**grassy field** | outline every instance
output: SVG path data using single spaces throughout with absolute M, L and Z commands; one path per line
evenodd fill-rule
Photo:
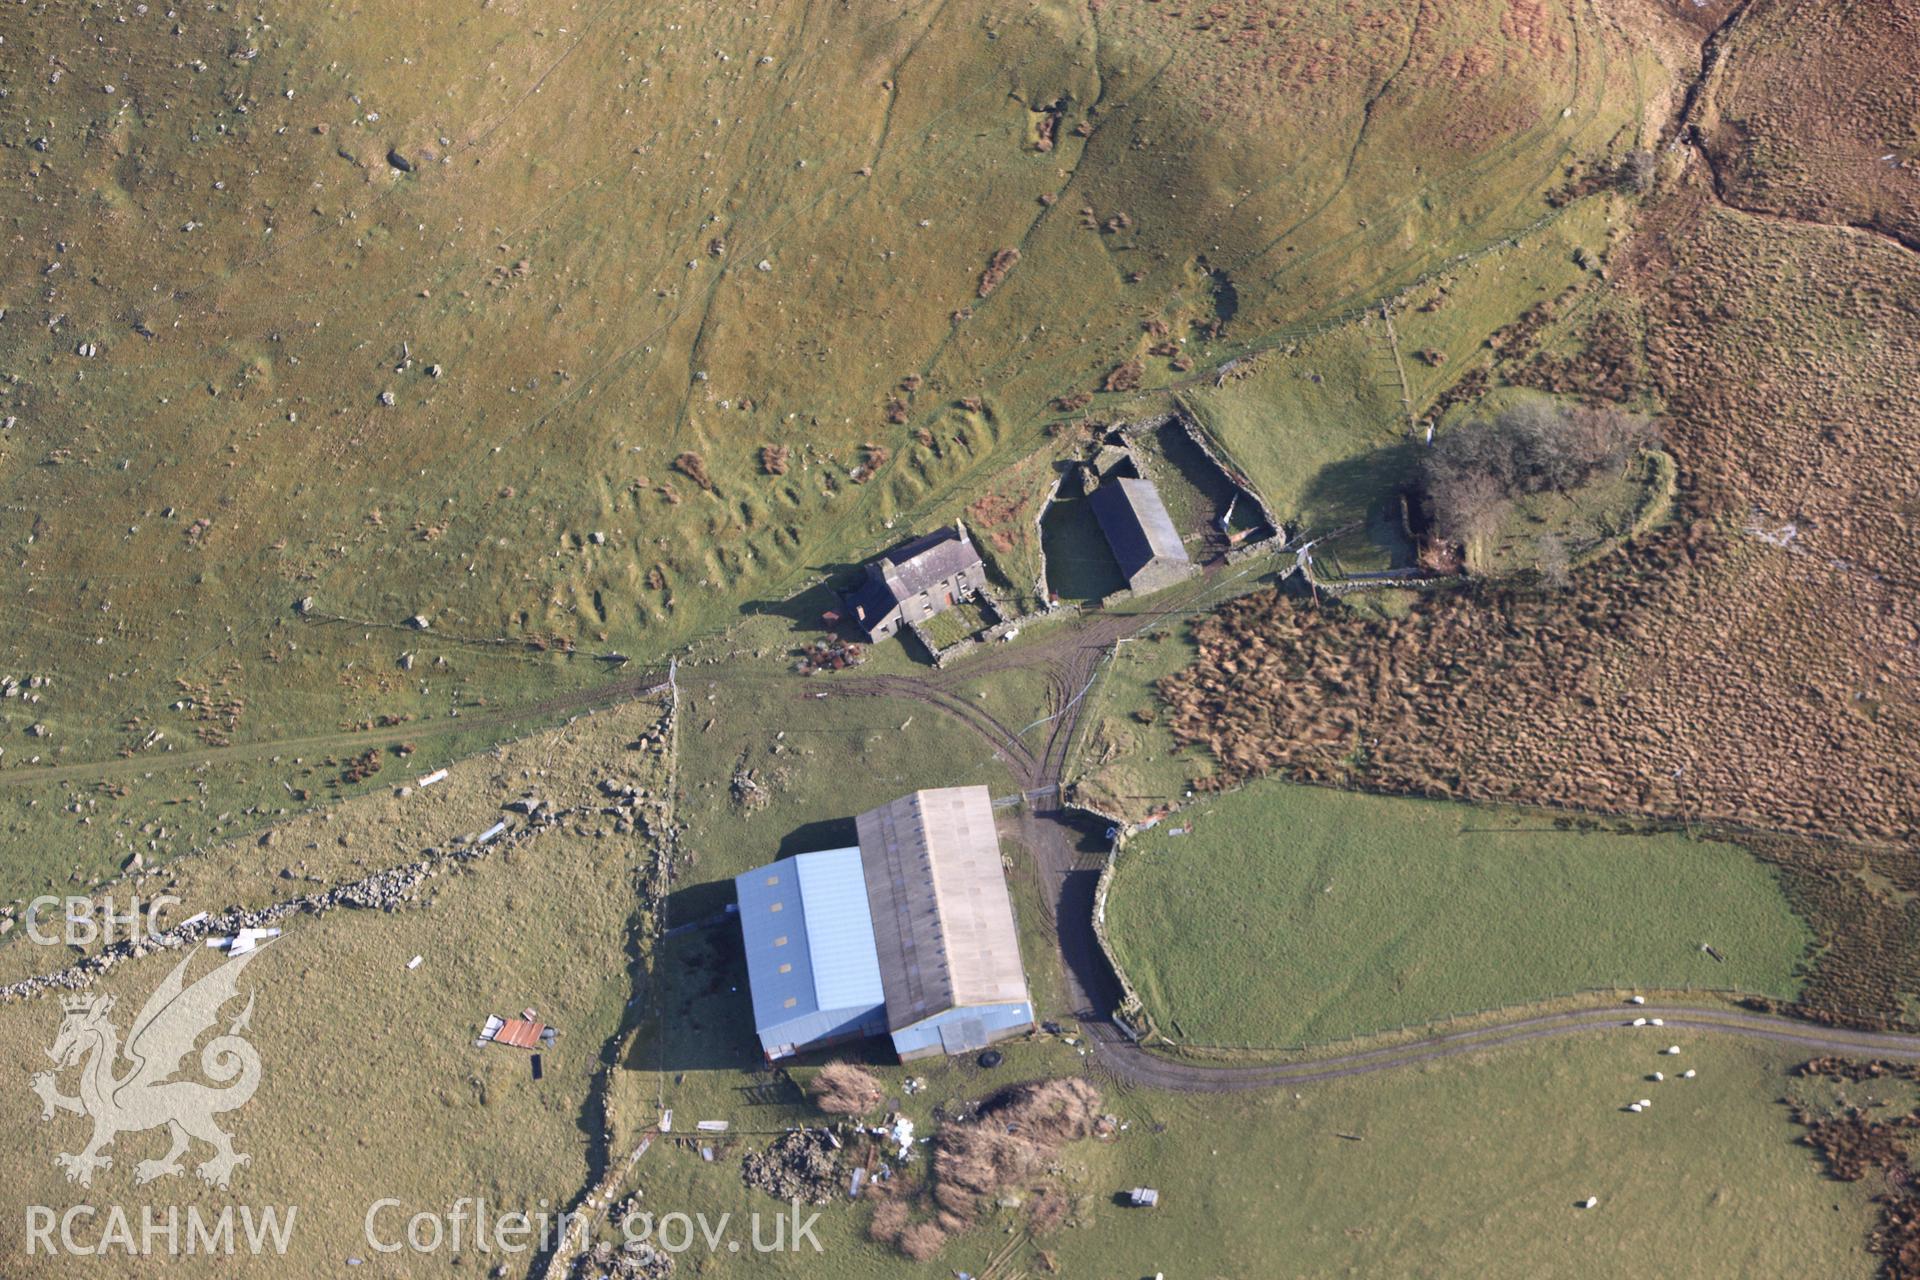
M 259 1100 L 234 1116 L 248 1198 L 302 1205 L 291 1265 L 318 1273 L 367 1252 L 360 1219 L 374 1197 L 437 1210 L 466 1193 L 512 1208 L 567 1203 L 671 1106 L 679 1129 L 709 1117 L 733 1122 L 710 1164 L 689 1143 L 657 1141 L 620 1186 L 653 1210 L 743 1214 L 778 1206 L 740 1183 L 739 1160 L 773 1133 L 814 1116 L 789 1077 L 760 1068 L 751 1037 L 742 969 L 725 920 L 675 935 L 629 961 L 632 929 L 647 930 L 630 886 L 651 850 L 574 824 L 430 882 L 429 905 L 395 914 L 340 911 L 299 921 L 252 972 L 261 979 L 255 1036 L 269 1067 Z M 1013 1251 L 1025 1268 L 1105 1275 L 1178 1265 L 1193 1275 L 1422 1271 L 1535 1274 L 1567 1251 L 1595 1252 L 1620 1275 L 1650 1264 L 1689 1274 L 1848 1274 L 1866 1269 L 1859 1245 L 1869 1211 L 1862 1188 L 1824 1185 L 1773 1102 L 1782 1057 L 1712 1040 L 1688 1048 L 1702 1088 L 1640 1126 L 1618 1113 L 1615 1092 L 1644 1089 L 1645 1046 L 1599 1035 L 1266 1097 L 1189 1099 L 1123 1089 L 1104 1103 L 1127 1125 L 1117 1140 L 1068 1148 L 1058 1177 L 1072 1198 L 1071 1226 Z M 977 780 L 1001 792 L 1006 776 L 977 737 L 916 703 L 809 695 L 832 682 L 774 678 L 766 665 L 740 661 L 682 668 L 683 868 L 666 923 L 699 925 L 726 900 L 725 878 L 784 852 L 843 840 L 850 815 L 914 786 Z M 284 825 L 272 846 L 249 844 L 168 868 L 190 903 L 284 897 L 281 868 L 331 884 L 428 840 L 479 829 L 506 796 L 533 790 L 564 800 L 611 772 L 660 788 L 625 745 L 653 725 L 650 709 L 596 717 L 457 766 L 444 789 L 370 797 Z M 1044 1037 L 1008 1046 L 1007 1064 L 988 1072 L 969 1059 L 877 1067 L 898 1107 L 931 1133 L 938 1114 L 1011 1080 L 1079 1073 L 1084 1046 Z M 827 1254 L 682 1259 L 701 1274 L 904 1275 L 913 1265 L 865 1240 L 866 1206 L 827 1207 L 817 1231 Z M 1025 959 L 1038 1014 L 1066 1021 L 1056 956 L 1024 850 L 1006 838 Z M 530 1003 L 564 1030 L 542 1082 L 531 1081 L 524 1055 L 470 1045 L 474 1019 Z M 17 1125 L 0 1158 L 21 1171 L 10 1201 L 64 1204 L 72 1193 L 46 1158 L 70 1136 L 66 1126 Z M 23 1077 L 52 1032 L 51 1000 L 0 1008 L 0 1050 Z M 979 1271 L 1024 1217 L 1009 1209 L 949 1243 L 939 1265 Z M 1037 675 L 961 688 L 1003 720 L 1045 694 Z M 114 1184 L 117 1201 L 215 1206 L 215 1194 L 165 1182 L 146 1192 Z M 465 1274 L 471 1254 L 374 1260 L 397 1275 Z M 154 959 L 117 968 L 105 988 L 131 1004 L 162 966 Z M 1145 1182 L 1162 1187 L 1166 1207 L 1151 1216 L 1114 1207 L 1114 1193 Z M 765 809 L 736 802 L 730 780 L 744 766 L 772 793 Z M 1601 1225 L 1571 1207 L 1597 1193 L 1618 1219 Z M 115 1261 L 103 1275 L 159 1275 L 155 1266 Z M 123 1138 L 117 1179 L 150 1138 Z M 1513 1242 L 1490 1252 L 1482 1222 L 1512 1232 Z M 1744 938 L 1731 931 L 1715 939 L 1743 964 Z M 22 1275 L 91 1274 L 66 1262 Z M 1218 825 L 1203 814 L 1190 849 Z
M 392 1196 L 408 1207 L 381 1220 L 398 1232 L 412 1212 L 444 1209 L 464 1195 L 532 1211 L 569 1205 L 595 1169 L 606 1056 L 630 1011 L 629 936 L 641 907 L 635 878 L 656 856 L 651 839 L 615 833 L 597 784 L 613 776 L 662 796 L 665 758 L 627 745 L 658 725 L 660 704 L 636 703 L 456 764 L 446 780 L 410 796 L 373 796 L 277 826 L 272 844 L 230 845 L 114 890 L 152 895 L 165 885 L 182 900 L 173 918 L 234 904 L 261 906 L 422 858 L 503 818 L 502 800 L 532 793 L 578 814 L 520 842 L 506 835 L 482 857 L 441 864 L 413 900 L 392 911 L 336 908 L 283 921 L 284 935 L 248 964 L 240 983 L 254 1003 L 246 1036 L 264 1061 L 259 1093 L 221 1121 L 250 1159 L 224 1192 L 202 1186 L 191 1167 L 209 1152 L 196 1147 L 183 1175 L 136 1188 L 133 1165 L 163 1153 L 163 1133 L 123 1133 L 90 1189 L 69 1185 L 51 1157 L 85 1143 L 87 1123 L 69 1114 L 43 1125 L 25 1108 L 0 1140 L 0 1162 L 9 1172 L 0 1207 L 18 1225 L 27 1205 L 112 1204 L 217 1212 L 226 1204 L 295 1206 L 298 1215 L 286 1260 L 238 1266 L 216 1259 L 23 1260 L 12 1229 L 5 1247 L 8 1275 L 333 1274 L 350 1256 L 373 1260 L 362 1222 L 374 1200 Z M 62 1012 L 52 994 L 0 1007 L 0 1071 L 22 1083 L 46 1061 Z M 528 1005 L 561 1033 L 535 1081 L 526 1052 L 473 1042 L 488 1013 L 512 1017 Z M 92 989 L 113 996 L 121 1035 L 178 952 L 120 962 Z M 45 967 L 65 949 L 29 946 L 17 934 L 3 950 L 10 977 Z M 451 1254 L 413 1260 L 388 1275 L 444 1274 L 454 1270 Z M 212 967 L 209 952 L 188 979 Z
M 1543 301 L 1555 341 L 1591 311 L 1599 268 L 1637 205 L 1597 179 L 1662 130 L 1699 53 L 1655 18 L 1576 3 L 1103 5 L 946 0 L 806 6 L 267 3 L 197 9 L 59 0 L 1 13 L 11 130 L 0 214 L 13 237 L 0 280 L 0 677 L 40 678 L 0 704 L 0 903 L 36 892 L 172 892 L 187 911 L 267 905 L 445 854 L 530 790 L 573 810 L 565 823 L 436 870 L 407 906 L 304 915 L 247 971 L 264 1083 L 229 1125 L 252 1160 L 223 1194 L 185 1177 L 134 1187 L 159 1134 L 125 1135 L 91 1191 L 66 1184 L 50 1157 L 84 1140 L 78 1117 L 40 1125 L 24 1087 L 60 1022 L 53 995 L 0 1005 L 0 1067 L 21 1109 L 0 1134 L 0 1221 L 34 1204 L 299 1205 L 292 1256 L 254 1269 L 201 1260 L 22 1261 L 0 1242 L 6 1276 L 277 1274 L 527 1274 L 524 1257 L 369 1257 L 361 1217 L 376 1196 L 431 1210 L 468 1195 L 529 1212 L 568 1205 L 670 1108 L 735 1123 L 708 1163 L 690 1142 L 659 1142 L 624 1184 L 656 1211 L 776 1209 L 740 1183 L 739 1157 L 771 1132 L 815 1119 L 790 1077 L 760 1065 L 727 902 L 731 875 L 786 853 L 847 842 L 854 813 L 922 785 L 1014 785 L 986 741 L 931 707 L 783 674 L 860 560 L 937 522 L 965 517 L 1015 608 L 1034 604 L 1043 549 L 1074 600 L 1119 586 L 1085 511 L 1034 526 L 1057 460 L 1101 424 L 1182 405 L 1299 534 L 1354 526 L 1327 563 L 1378 569 L 1403 554 L 1384 515 L 1423 416 Z M 1064 1154 L 1071 1225 L 1028 1245 L 1018 1209 L 949 1244 L 938 1269 L 1088 1275 L 1867 1275 L 1868 1187 L 1824 1182 L 1779 1105 L 1786 1055 L 1729 1041 L 1688 1044 L 1697 1085 L 1647 1085 L 1644 1042 L 1602 1033 L 1269 1096 L 1194 1098 L 1111 1091 L 1122 1134 Z M 1808 938 L 1761 867 L 1728 846 L 1552 829 L 1533 816 L 1261 785 L 1206 802 L 1128 848 L 1112 930 L 1161 1024 L 1198 1040 L 1319 1040 L 1597 981 L 1794 991 Z M 1150 683 L 1190 652 L 1180 633 L 1122 650 L 1080 751 L 1084 793 L 1129 814 L 1176 797 L 1191 772 L 1151 713 Z M 922 1126 L 1008 1081 L 1086 1071 L 1073 1030 L 1010 1045 L 997 1071 L 968 1059 L 879 1068 L 895 1105 Z M 689 1258 L 683 1274 L 927 1275 L 864 1239 L 867 1207 L 836 1204 L 821 1224 L 829 1256 Z M 1068 998 L 1013 805 L 1002 828 L 1037 1013 L 1064 1020 Z M 639 890 L 666 845 L 616 826 L 600 782 L 627 778 L 680 833 L 663 919 Z M 967 681 L 957 692 L 1015 729 L 1071 696 L 1042 668 Z M 563 1032 L 536 1082 L 524 1054 L 471 1041 L 481 1018 L 530 1005 Z M 629 684 L 683 653 L 678 760 L 641 742 L 662 712 Z M 0 927 L 0 982 L 61 969 L 75 956 Z M 102 976 L 121 1028 L 169 963 L 149 954 Z M 1115 1208 L 1114 1193 L 1149 1182 L 1165 1193 L 1158 1213 Z M 1778 292 L 1784 274 L 1722 269 L 1712 278 Z M 926 671 L 894 641 L 864 671 Z M 1657 1087 L 1652 1117 L 1623 1116 L 1621 1099 Z
M 1076 775 L 1070 780 L 1072 799 L 1110 816 L 1138 822 L 1157 809 L 1180 803 L 1190 782 L 1211 770 L 1205 754 L 1177 748 L 1158 709 L 1154 682 L 1185 667 L 1194 658 L 1194 646 L 1186 639 L 1184 623 L 1176 623 L 1120 645 L 1089 695 L 1091 700 L 1073 763 Z
M 1302 335 L 1250 358 L 1230 381 L 1181 389 L 1176 400 L 1207 432 L 1223 455 L 1239 466 L 1297 536 L 1318 538 L 1353 527 L 1327 549 L 1354 570 L 1391 568 L 1407 559 L 1392 504 L 1397 490 L 1413 480 L 1417 455 L 1413 446 L 1438 397 L 1469 373 L 1484 374 L 1493 356 L 1486 339 L 1536 305 L 1576 291 L 1567 314 L 1579 314 L 1578 292 L 1597 280 L 1576 255 L 1602 253 L 1627 205 L 1609 195 L 1573 205 L 1482 255 L 1426 278 L 1399 299 L 1391 325 L 1374 311 Z
M 1045 1274 L 1042 1250 L 1064 1275 L 1196 1277 L 1394 1275 L 1522 1277 L 1570 1273 L 1610 1277 L 1867 1277 L 1875 1272 L 1863 1238 L 1874 1215 L 1869 1185 L 1826 1181 L 1778 1102 L 1792 1058 L 1772 1049 L 1707 1038 L 1686 1044 L 1698 1080 L 1650 1085 L 1647 1042 L 1619 1034 L 1602 1033 L 1487 1053 L 1409 1071 L 1264 1095 L 1194 1098 L 1125 1091 L 1107 1103 L 1127 1127 L 1115 1141 L 1067 1147 L 1060 1175 L 1074 1202 L 1073 1226 L 1013 1248 L 1012 1273 Z M 840 1200 L 820 1211 L 821 1254 L 708 1258 L 702 1249 L 681 1258 L 699 1274 L 879 1277 L 982 1270 L 1024 1227 L 1025 1209 L 1002 1210 L 978 1230 L 949 1242 L 934 1264 L 911 1264 L 864 1239 L 868 1208 Z M 682 1146 L 656 1144 L 635 1170 L 652 1212 L 772 1213 L 776 1202 L 739 1182 L 744 1143 L 725 1145 L 715 1165 Z M 1039 1065 L 1016 1055 L 1001 1072 L 983 1074 L 967 1063 L 880 1070 L 898 1102 L 925 1124 L 932 1107 L 974 1097 Z M 1149 1213 L 1115 1206 L 1113 1196 L 1142 1183 L 1161 1189 L 1162 1207 Z M 1644 1117 L 1624 1114 L 1619 1100 L 1657 1091 L 1656 1106 Z M 908 1097 L 896 1087 L 909 1073 L 927 1079 L 927 1091 Z M 810 1112 L 798 1103 L 775 1117 L 804 1124 Z M 1575 1203 L 1592 1194 L 1601 1205 L 1583 1213 Z
M 1714 987 L 1791 997 L 1810 935 L 1787 907 L 1771 871 L 1737 848 L 1666 835 L 1642 836 L 1561 829 L 1541 815 L 1261 782 L 1193 806 L 1131 841 L 1121 855 L 1108 910 L 1109 933 L 1121 963 L 1159 1027 L 1176 1039 L 1205 1044 L 1281 1047 L 1321 1042 L 1594 987 Z
M 1662 452 L 1639 456 L 1623 471 L 1603 475 L 1569 493 L 1550 491 L 1520 496 L 1499 526 L 1484 542 L 1468 548 L 1468 568 L 1480 576 L 1496 577 L 1540 569 L 1542 539 L 1552 538 L 1565 548 L 1567 565 L 1571 568 L 1618 547 L 1627 535 L 1643 532 L 1660 522 L 1671 508 L 1675 475 L 1674 459 Z

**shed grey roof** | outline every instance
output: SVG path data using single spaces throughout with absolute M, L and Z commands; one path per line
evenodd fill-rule
M 856 822 L 884 989 L 888 1028 L 895 1031 L 953 1007 L 1026 1001 L 1027 991 L 1019 956 L 1017 931 L 995 833 L 990 795 L 984 785 L 919 791 L 861 815 Z
M 1095 515 L 1125 576 L 1130 579 L 1155 558 L 1188 563 L 1188 554 L 1156 489 L 1150 481 L 1119 476 L 1102 485 L 1091 497 Z

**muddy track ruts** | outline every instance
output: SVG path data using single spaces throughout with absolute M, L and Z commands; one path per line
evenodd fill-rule
M 992 746 L 1006 761 L 1024 789 L 1038 773 L 1038 763 L 1031 750 L 1016 734 L 983 709 L 970 705 L 962 698 L 929 683 L 911 677 L 873 676 L 831 682 L 825 689 L 813 691 L 807 696 L 901 698 L 923 703 L 958 718 Z
M 1360 1076 L 1532 1041 L 1614 1028 L 1645 1035 L 1646 1028 L 1630 1028 L 1627 1014 L 1661 1018 L 1665 1024 L 1655 1035 L 1671 1031 L 1701 1032 L 1783 1044 L 1814 1052 L 1920 1062 L 1920 1036 L 1868 1032 L 1820 1026 L 1774 1015 L 1686 1006 L 1623 1006 L 1611 999 L 1602 1007 L 1529 1015 L 1470 1030 L 1440 1034 L 1421 1041 L 1310 1060 L 1254 1066 L 1214 1066 L 1162 1057 L 1135 1044 L 1108 1021 L 1086 1026 L 1104 1069 L 1129 1083 L 1180 1092 L 1238 1092 Z

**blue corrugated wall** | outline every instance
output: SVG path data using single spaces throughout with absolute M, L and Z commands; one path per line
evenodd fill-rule
M 985 1044 L 1027 1030 L 1034 1022 L 1031 1003 L 1021 1003 L 953 1008 L 893 1033 L 892 1038 L 896 1051 L 902 1060 L 946 1052 L 942 1036 L 943 1029 L 970 1019 L 980 1019 L 985 1033 Z

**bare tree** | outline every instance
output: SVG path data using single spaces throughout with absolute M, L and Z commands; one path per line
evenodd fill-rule
M 1462 469 L 1428 477 L 1428 492 L 1436 531 L 1444 540 L 1465 544 L 1486 539 L 1500 526 L 1512 503 L 1499 479 L 1487 472 Z
M 1544 584 L 1556 590 L 1564 589 L 1571 584 L 1571 564 L 1569 555 L 1561 538 L 1551 533 L 1543 533 L 1537 538 L 1535 546 L 1536 567 Z
M 1654 152 L 1644 149 L 1637 149 L 1629 154 L 1617 172 L 1617 180 L 1621 187 L 1643 195 L 1649 193 L 1655 184 L 1658 171 L 1658 160 Z
M 1586 483 L 1601 471 L 1622 469 L 1657 438 L 1652 424 L 1642 417 L 1612 408 L 1567 408 L 1542 400 L 1529 400 L 1503 410 L 1491 420 L 1476 420 L 1440 437 L 1422 458 L 1422 481 L 1438 536 L 1462 544 L 1490 536 L 1499 526 L 1513 501 L 1523 495 L 1551 490 L 1564 492 Z M 1550 564 L 1563 573 L 1567 551 L 1558 544 L 1543 560 L 1543 576 Z

